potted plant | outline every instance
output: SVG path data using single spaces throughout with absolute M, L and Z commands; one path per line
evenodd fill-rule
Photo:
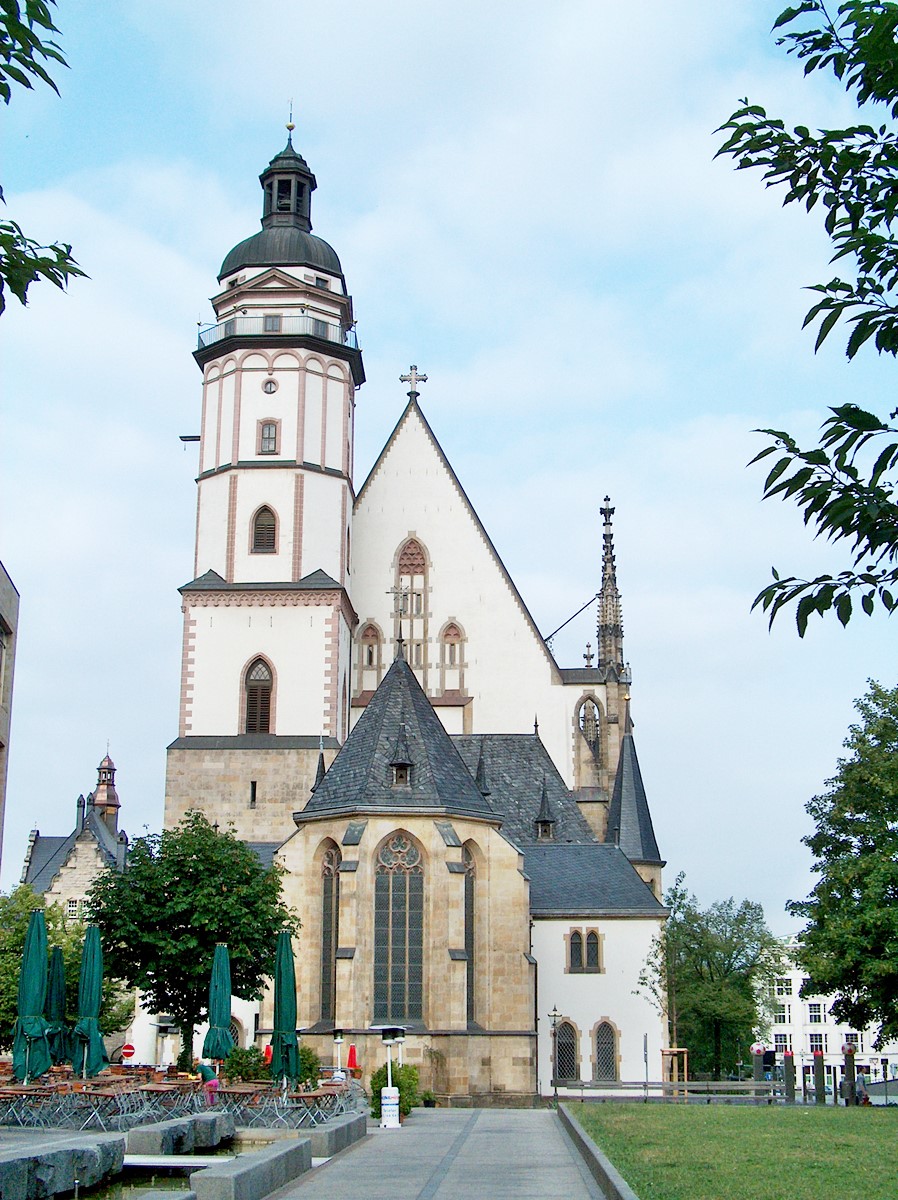
M 428 1089 L 426 1089 L 420 1093 L 421 1102 L 423 1107 L 428 1108 L 436 1108 L 436 1098 L 434 1092 Z

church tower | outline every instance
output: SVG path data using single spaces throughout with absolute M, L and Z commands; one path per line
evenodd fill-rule
M 333 752 L 348 731 L 351 637 L 357 619 L 350 600 L 354 395 L 365 379 L 352 308 L 338 255 L 312 232 L 311 204 L 316 178 L 293 145 L 291 124 L 287 144 L 260 175 L 263 196 L 262 229 L 227 253 L 218 276 L 220 288 L 212 300 L 216 323 L 201 328 L 194 357 L 203 374 L 194 579 L 181 588 L 184 622 L 179 739 L 170 747 L 165 820 L 170 825 L 189 807 L 214 808 L 217 819 L 232 819 L 244 836 L 280 837 L 283 815 L 309 789 L 320 744 Z M 234 786 L 222 789 L 222 776 Z

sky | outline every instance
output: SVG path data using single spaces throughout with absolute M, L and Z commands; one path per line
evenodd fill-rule
M 62 293 L 44 283 L 0 318 L 3 366 L 0 556 L 22 596 L 1 885 L 17 883 L 30 830 L 66 834 L 109 746 L 129 836 L 161 827 L 166 745 L 177 736 L 181 624 L 178 588 L 192 577 L 196 450 L 178 439 L 199 430 L 200 376 L 191 353 L 226 251 L 259 228 L 259 173 L 282 146 L 291 99 L 298 147 L 317 176 L 313 228 L 338 250 L 354 302 L 368 380 L 357 398 L 356 482 L 359 487 L 407 400 L 397 377 L 413 363 L 428 375 L 420 404 L 543 633 L 552 632 L 599 589 L 602 497 L 612 496 L 635 737 L 668 883 L 681 871 L 703 905 L 732 896 L 759 901 L 776 933 L 798 928 L 783 906 L 811 888 L 805 804 L 830 778 L 867 679 L 895 684 L 894 637 L 885 617 L 813 623 L 803 641 L 786 615 L 771 630 L 750 604 L 775 567 L 798 576 L 843 568 L 845 557 L 809 537 L 796 508 L 761 500 L 762 470 L 745 466 L 764 444 L 757 428 L 786 428 L 809 443 L 832 403 L 894 404 L 895 363 L 866 352 L 850 366 L 835 334 L 817 355 L 801 320 L 811 301 L 804 287 L 832 276 L 822 224 L 716 156 L 720 127 L 745 95 L 790 122 L 822 127 L 853 119 L 851 104 L 828 77 L 806 79 L 769 34 L 780 5 L 754 0 L 608 3 L 586 0 L 414 3 L 197 0 L 61 0 L 57 21 L 70 69 L 57 72 L 60 91 L 16 92 L 5 117 L 7 215 L 40 241 L 65 240 L 89 276 Z M 595 632 L 591 608 L 554 640 L 560 665 L 576 667 Z

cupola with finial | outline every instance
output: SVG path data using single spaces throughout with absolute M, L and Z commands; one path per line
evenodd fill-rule
M 93 808 L 113 832 L 117 832 L 120 804 L 115 787 L 115 765 L 107 753 L 98 768 L 98 779 L 97 788 L 90 798 Z
M 272 159 L 260 178 L 264 193 L 263 229 L 279 225 L 293 225 L 307 233 L 311 231 L 311 194 L 318 184 L 305 159 L 293 148 L 292 133 L 295 127 L 292 120 L 287 124 L 288 140 L 284 149 Z

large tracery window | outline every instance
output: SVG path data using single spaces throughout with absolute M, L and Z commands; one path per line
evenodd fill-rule
M 609 1022 L 603 1022 L 596 1028 L 595 1041 L 594 1077 L 597 1081 L 604 1080 L 617 1080 L 617 1058 L 615 1030 Z
M 475 897 L 476 875 L 474 856 L 467 845 L 463 849 L 463 863 L 465 870 L 464 905 L 464 925 L 465 949 L 467 958 L 466 967 L 466 1017 L 469 1025 L 475 1022 Z
M 577 1034 L 571 1022 L 562 1022 L 557 1026 L 555 1038 L 555 1077 L 559 1080 L 574 1080 L 579 1078 L 577 1042 Z
M 410 538 L 402 546 L 398 556 L 396 569 L 394 617 L 394 634 L 398 638 L 400 630 L 407 645 L 406 656 L 408 662 L 419 671 L 419 679 L 426 687 L 427 667 L 428 607 L 427 558 L 421 543 L 415 538 Z
M 375 881 L 374 948 L 374 1021 L 401 1023 L 421 1020 L 423 1011 L 423 924 L 424 874 L 420 851 L 408 835 L 396 832 L 383 843 L 377 857 Z
M 332 843 L 323 855 L 321 868 L 322 884 L 321 984 L 320 1020 L 331 1022 L 335 1020 L 336 957 L 339 935 L 339 870 L 341 855 L 336 845 Z
M 271 705 L 273 682 L 271 669 L 262 658 L 257 658 L 247 670 L 245 678 L 245 733 L 270 733 Z

